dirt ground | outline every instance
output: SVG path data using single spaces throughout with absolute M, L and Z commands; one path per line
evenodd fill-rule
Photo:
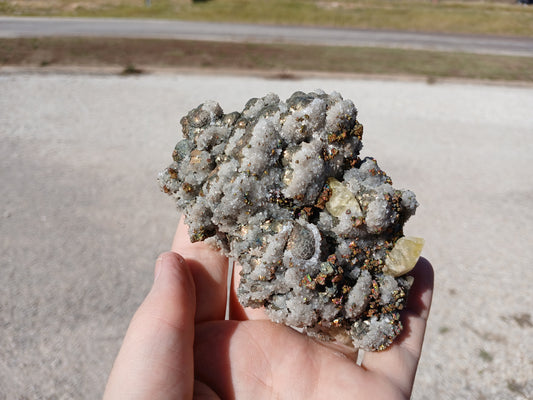
M 472 54 L 419 50 L 360 47 L 356 48 L 300 45 L 216 42 L 185 40 L 99 38 L 51 38 L 0 39 L 0 66 L 40 67 L 46 69 L 66 66 L 119 67 L 126 71 L 132 68 L 149 71 L 157 68 L 236 69 L 246 73 L 263 70 L 294 73 L 293 71 L 337 73 L 352 73 L 382 75 L 392 74 L 422 77 L 431 80 L 442 78 L 478 79 L 533 82 L 533 57 Z

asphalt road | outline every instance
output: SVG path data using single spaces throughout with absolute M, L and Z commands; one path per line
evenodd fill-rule
M 156 173 L 170 163 L 172 150 L 180 135 L 179 118 L 206 99 L 217 99 L 225 111 L 241 110 L 248 98 L 275 91 L 285 100 L 294 90 L 336 90 L 354 101 L 365 129 L 363 155 L 375 157 L 397 187 L 413 189 L 421 206 L 406 226 L 406 234 L 426 238 L 423 255 L 433 263 L 436 273 L 436 290 L 413 400 L 533 399 L 533 305 L 531 296 L 533 247 L 533 179 L 531 175 L 533 144 L 533 89 L 529 87 L 492 86 L 371 80 L 323 79 L 284 80 L 196 75 L 148 75 L 135 77 L 0 73 L 0 307 L 0 399 L 99 399 L 131 316 L 150 288 L 156 256 L 169 248 L 178 217 L 171 199 L 161 193 L 156 182 Z
M 21 37 L 56 36 L 124 37 L 137 38 L 163 38 L 220 41 L 315 44 L 339 46 L 360 46 L 466 52 L 470 53 L 523 56 L 533 57 L 533 38 L 515 38 L 488 36 L 448 34 L 328 28 L 217 23 L 179 21 L 175 20 L 113 19 L 51 18 L 17 17 L 0 17 L 0 37 L 6 38 Z

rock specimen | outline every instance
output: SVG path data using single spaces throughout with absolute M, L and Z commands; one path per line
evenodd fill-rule
M 328 94 L 317 91 L 312 93 L 295 92 L 285 103 L 273 94 L 249 100 L 242 111 L 225 114 L 217 102 L 207 102 L 190 111 L 181 121 L 184 138 L 175 147 L 172 164 L 160 173 L 159 180 L 163 191 L 171 195 L 184 215 L 192 241 L 207 241 L 229 256 L 238 260 L 242 268 L 238 297 L 243 306 L 263 307 L 273 321 L 300 328 L 309 335 L 325 340 L 333 340 L 367 350 L 384 350 L 402 330 L 399 314 L 405 303 L 413 278 L 404 275 L 417 263 L 423 240 L 403 237 L 403 224 L 415 211 L 418 204 L 412 191 L 394 189 L 391 180 L 372 158 L 359 159 L 363 127 L 357 120 L 357 111 L 353 103 L 336 93 Z

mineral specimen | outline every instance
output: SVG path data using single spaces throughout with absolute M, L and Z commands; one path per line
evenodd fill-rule
M 308 334 L 323 340 L 332 340 L 367 350 L 382 350 L 389 346 L 402 329 L 399 312 L 404 306 L 413 277 L 404 275 L 414 266 L 420 254 L 423 239 L 403 237 L 403 224 L 414 213 L 418 204 L 412 191 L 394 189 L 391 180 L 379 167 L 373 158 L 359 158 L 363 128 L 357 120 L 357 111 L 353 103 L 337 93 L 328 94 L 318 91 L 310 93 L 296 92 L 284 103 L 275 93 L 249 100 L 242 111 L 225 114 L 217 102 L 207 102 L 190 111 L 181 121 L 184 139 L 177 144 L 173 153 L 174 162 L 160 174 L 159 179 L 163 191 L 173 196 L 188 225 L 191 241 L 208 241 L 227 255 L 237 259 L 242 266 L 238 297 L 243 306 L 262 307 L 273 321 L 300 328 Z

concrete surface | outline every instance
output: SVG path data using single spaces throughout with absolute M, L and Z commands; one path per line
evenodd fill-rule
M 37 17 L 0 17 L 0 37 L 84 36 L 89 37 L 114 37 L 203 40 L 228 42 L 287 43 L 341 46 L 379 47 L 460 52 L 533 57 L 533 39 L 524 37 L 506 37 L 486 35 L 429 33 L 382 30 L 265 25 L 150 19 L 79 18 Z
M 130 77 L 100 76 L 32 75 L 0 74 L 0 204 L 1 264 L 0 307 L 0 399 L 99 399 L 129 320 L 151 285 L 153 263 L 158 253 L 168 249 L 177 219 L 171 200 L 159 192 L 155 179 L 157 171 L 167 165 L 178 134 L 179 117 L 206 99 L 218 99 L 225 111 L 240 110 L 247 98 L 275 91 L 285 98 L 296 89 L 338 90 L 357 104 L 365 129 L 364 154 L 375 156 L 397 186 L 415 190 L 422 207 L 408 224 L 406 233 L 427 238 L 424 253 L 436 269 L 436 293 L 413 398 L 417 399 L 524 399 L 533 397 L 533 323 L 532 319 L 533 199 L 533 89 L 517 87 L 328 79 L 291 81 L 266 80 L 258 78 L 179 75 Z

